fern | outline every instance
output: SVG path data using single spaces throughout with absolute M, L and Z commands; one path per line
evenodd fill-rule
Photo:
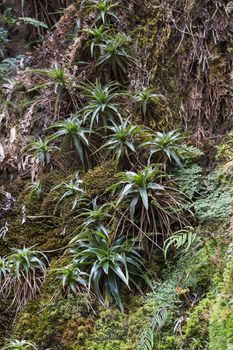
M 179 154 L 182 159 L 185 160 L 190 161 L 190 159 L 194 159 L 203 156 L 204 154 L 200 149 L 192 145 L 183 144 L 181 149 L 179 150 Z
M 149 328 L 142 333 L 139 345 L 137 348 L 137 350 L 153 350 L 154 344 L 154 333 L 153 329 Z
M 152 329 L 156 329 L 159 330 L 163 328 L 166 322 L 168 315 L 168 313 L 167 308 L 161 308 L 163 309 L 159 310 L 153 318 L 152 321 Z
M 197 235 L 190 226 L 189 228 L 178 231 L 166 240 L 164 244 L 164 255 L 166 259 L 168 251 L 172 246 L 177 249 L 178 249 L 182 247 L 184 252 L 188 252 L 192 245 L 199 240 L 198 236 Z
M 164 326 L 166 322 L 168 315 L 167 308 L 161 308 L 155 315 L 152 319 L 150 323 L 150 326 L 142 333 L 139 344 L 137 348 L 137 350 L 153 350 L 154 346 L 155 338 L 155 331 L 157 331 L 161 330 Z
M 186 167 L 182 168 L 177 171 L 175 175 L 176 181 L 178 185 L 180 190 L 191 200 L 193 200 L 195 196 L 197 196 L 198 195 L 200 191 L 204 189 L 204 181 L 202 173 L 202 169 L 199 165 L 195 164 L 193 164 L 188 167 Z
M 220 221 L 229 217 L 231 209 L 232 203 L 232 194 L 225 189 L 220 187 L 216 189 L 212 188 L 205 198 L 201 198 L 194 203 L 195 211 L 197 216 L 201 222 L 207 222 Z
M 47 29 L 48 29 L 48 28 L 47 24 L 36 19 L 29 17 L 18 17 L 17 19 L 19 24 L 21 23 L 25 24 L 29 24 L 37 28 L 41 27 Z
M 6 43 L 8 40 L 8 31 L 2 28 L 0 28 L 0 43 L 3 44 L 1 43 Z
M 0 66 L 0 79 L 4 79 L 8 78 L 11 74 L 15 73 L 17 69 L 17 67 L 24 58 L 26 56 L 20 55 L 15 57 L 9 58 L 7 58 L 1 61 Z M 1 53 L 1 48 L 0 51 Z

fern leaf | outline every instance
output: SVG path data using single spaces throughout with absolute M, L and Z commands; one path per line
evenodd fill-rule
M 46 28 L 47 29 L 48 27 L 46 23 L 42 22 L 30 17 L 18 17 L 19 22 L 23 22 L 24 24 L 28 24 L 32 25 L 37 28 L 40 27 Z
M 139 345 L 138 344 L 137 350 L 153 350 L 154 346 L 154 334 L 156 330 L 158 331 L 165 325 L 167 318 L 168 314 L 166 308 L 162 308 L 164 309 L 159 310 L 153 318 L 151 322 L 150 327 L 148 328 L 142 333 Z
M 147 330 L 143 332 L 140 340 L 139 347 L 138 345 L 137 350 L 152 350 L 154 345 L 154 331 L 150 328 L 147 329 Z
M 159 330 L 164 327 L 165 324 L 167 319 L 168 313 L 166 308 L 162 308 L 164 309 L 159 310 L 157 314 L 154 317 L 152 321 L 152 328 L 155 329 Z
M 194 232 L 193 232 L 192 228 L 188 228 L 183 230 L 178 231 L 166 240 L 164 244 L 164 253 L 165 259 L 166 259 L 168 251 L 171 247 L 172 246 L 178 249 L 182 247 L 184 248 L 184 252 L 188 252 L 191 247 L 198 239 L 197 234 Z

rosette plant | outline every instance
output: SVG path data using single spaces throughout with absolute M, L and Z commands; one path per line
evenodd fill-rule
M 102 304 L 108 305 L 110 301 L 110 297 L 113 297 L 119 308 L 123 311 L 123 305 L 121 299 L 121 289 L 123 285 L 129 289 L 133 286 L 140 289 L 137 283 L 140 279 L 149 284 L 149 280 L 145 272 L 145 268 L 143 259 L 139 253 L 139 250 L 133 241 L 127 240 L 123 237 L 116 239 L 113 238 L 110 232 L 106 229 L 103 230 L 95 231 L 90 230 L 84 231 L 77 235 L 70 243 L 71 247 L 69 251 L 74 257 L 80 267 L 86 269 L 89 274 L 89 288 L 93 290 L 99 300 Z
M 128 216 L 127 220 L 124 219 L 125 215 L 122 216 L 121 221 L 124 221 L 123 226 L 130 222 L 134 228 L 136 226 L 138 230 L 139 237 L 143 237 L 145 236 L 153 242 L 157 241 L 158 237 L 162 235 L 163 238 L 171 234 L 172 230 L 172 225 L 177 222 L 179 226 L 183 221 L 187 222 L 182 214 L 183 212 L 185 200 L 182 194 L 171 180 L 167 174 L 161 171 L 160 166 L 155 164 L 144 168 L 137 172 L 129 171 L 118 173 L 119 181 L 111 187 L 113 190 L 118 192 L 116 207 L 124 207 Z

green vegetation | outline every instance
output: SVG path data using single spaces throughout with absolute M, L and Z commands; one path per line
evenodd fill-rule
M 126 242 L 124 237 L 115 240 L 112 236 L 112 234 L 105 229 L 98 231 L 83 231 L 70 242 L 73 246 L 70 250 L 77 264 L 85 266 L 90 266 L 89 271 L 89 287 L 93 286 L 95 292 L 100 302 L 105 305 L 109 305 L 109 297 L 113 296 L 119 308 L 123 311 L 123 307 L 120 295 L 120 283 L 125 284 L 129 289 L 131 284 L 137 287 L 137 279 L 142 279 L 147 280 L 145 273 L 143 272 L 144 264 L 136 246 L 130 241 Z
M 91 131 L 94 126 L 102 126 L 106 127 L 112 121 L 115 119 L 120 120 L 121 118 L 120 114 L 118 110 L 118 105 L 114 101 L 118 96 L 118 92 L 115 92 L 117 85 L 116 83 L 110 83 L 105 86 L 101 84 L 100 80 L 96 80 L 95 84 L 89 83 L 81 83 L 80 87 L 87 101 L 87 105 L 82 109 L 85 123 L 88 119 Z
M 157 329 L 157 331 L 161 329 L 162 329 L 166 322 L 167 316 L 167 311 L 164 307 L 164 309 L 161 309 L 153 318 L 150 325 L 150 328 L 146 329 L 142 334 L 141 337 L 137 350 L 153 350 L 155 343 L 154 334 Z
M 128 206 L 129 217 L 131 221 L 135 221 L 136 217 L 139 222 L 139 232 L 140 236 L 149 238 L 152 243 L 157 242 L 158 234 L 166 236 L 172 232 L 171 222 L 171 218 L 175 220 L 181 224 L 183 220 L 182 211 L 183 203 L 182 193 L 174 187 L 174 184 L 167 185 L 169 180 L 169 176 L 160 170 L 159 165 L 150 165 L 137 172 L 129 171 L 120 173 L 119 175 L 120 181 L 112 187 L 118 190 L 117 206 L 125 199 L 129 198 L 130 202 Z M 152 233 L 153 234 L 149 236 L 148 233 Z
M 8 344 L 3 347 L 2 350 L 8 350 L 6 349 L 15 350 L 22 350 L 33 349 L 37 349 L 37 347 L 33 344 L 24 340 L 11 340 Z
M 176 181 L 181 191 L 191 200 L 193 200 L 200 195 L 201 191 L 205 190 L 205 187 L 204 180 L 202 172 L 203 172 L 201 167 L 195 163 L 191 163 L 178 170 L 175 175 Z
M 22 1 L 4 0 L 0 7 L 0 120 L 1 124 L 0 153 L 0 349 L 131 350 L 229 350 L 233 348 L 232 315 L 232 172 L 233 164 L 232 141 L 232 91 L 229 83 L 232 34 L 230 30 L 231 5 L 198 2 L 167 4 L 149 0 L 143 5 L 140 1 L 82 0 Z
M 166 170 L 168 161 L 170 163 L 174 162 L 179 166 L 181 166 L 181 162 L 179 156 L 179 152 L 182 148 L 181 142 L 184 138 L 177 130 L 166 133 L 156 132 L 154 138 L 151 140 L 146 142 L 141 146 L 149 146 L 150 151 L 149 152 L 149 161 L 150 163 L 152 157 L 155 156 L 155 158 L 158 163 L 162 163 L 165 170 Z
M 64 144 L 70 143 L 77 151 L 80 159 L 82 163 L 83 167 L 85 167 L 84 157 L 85 151 L 86 150 L 90 148 L 89 140 L 86 136 L 87 132 L 89 135 L 90 131 L 82 126 L 83 122 L 78 117 L 74 116 L 71 117 L 65 120 L 56 123 L 51 127 L 59 129 L 58 130 L 58 131 L 53 134 L 51 138 L 52 139 L 54 140 L 58 138 L 63 138 L 64 140 Z
M 108 67 L 110 73 L 114 78 L 116 80 L 123 82 L 125 81 L 127 74 L 127 68 L 130 62 L 132 63 L 133 61 L 131 54 L 128 48 L 129 43 L 131 39 L 124 34 L 119 33 L 114 36 L 107 39 L 104 43 L 100 44 L 100 48 L 102 53 L 99 58 L 97 65 L 102 71 L 104 67 Z
M 83 219 L 83 224 L 84 229 L 87 228 L 98 229 L 102 230 L 104 226 L 104 223 L 106 220 L 111 218 L 111 216 L 109 212 L 111 205 L 111 204 L 106 203 L 100 206 L 97 205 L 97 199 L 96 197 L 92 203 L 92 207 L 91 209 L 87 208 L 83 208 L 81 213 L 77 216 Z
M 89 275 L 84 272 L 80 271 L 78 267 L 78 263 L 75 259 L 71 264 L 64 267 L 56 270 L 55 272 L 56 274 L 56 278 L 61 282 L 63 290 L 64 290 L 64 295 L 66 296 L 71 292 L 75 294 L 79 292 L 83 292 L 83 289 L 87 291 L 87 281 L 84 279 Z
M 112 21 L 117 19 L 117 17 L 115 13 L 115 8 L 117 8 L 119 4 L 117 3 L 113 3 L 109 0 L 85 0 L 81 2 L 89 11 L 93 11 L 97 12 L 97 15 L 95 20 L 94 23 L 98 23 L 101 22 L 104 24 L 110 24 Z
M 165 99 L 165 97 L 163 95 L 156 93 L 157 92 L 153 89 L 149 87 L 143 87 L 140 91 L 133 94 L 133 102 L 140 108 L 140 112 L 144 120 L 146 119 L 149 113 L 149 109 L 153 106 L 151 105 L 156 105 L 154 106 L 161 104 L 161 101 Z
M 98 48 L 101 43 L 104 42 L 107 37 L 107 35 L 109 31 L 107 27 L 103 25 L 98 26 L 100 27 L 95 26 L 94 28 L 89 28 L 83 31 L 86 32 L 91 39 L 91 43 L 90 48 L 92 58 L 93 57 L 97 56 L 96 51 L 98 52 Z
M 44 279 L 47 270 L 46 265 L 47 259 L 45 255 L 41 252 L 34 251 L 32 248 L 25 248 L 25 247 L 21 249 L 14 249 L 12 253 L 5 258 L 1 258 L 1 273 L 0 277 L 1 285 L 1 292 L 6 298 L 10 293 L 14 293 L 13 294 L 12 306 L 16 306 L 17 311 L 25 304 L 27 300 L 34 298 L 37 294 Z
M 130 125 L 129 119 L 127 119 L 121 123 L 123 124 L 118 125 L 113 122 L 113 126 L 109 126 L 108 129 L 112 134 L 108 137 L 108 141 L 104 143 L 104 145 L 100 148 L 109 150 L 110 155 L 112 152 L 115 158 L 117 166 L 120 164 L 123 165 L 129 163 L 132 167 L 133 165 L 131 160 L 133 155 L 137 156 L 136 144 L 137 140 L 142 134 L 143 130 L 141 126 L 135 125 Z
M 63 193 L 57 202 L 55 209 L 55 212 L 60 203 L 65 199 L 71 197 L 73 200 L 72 206 L 72 210 L 75 209 L 75 208 L 79 201 L 82 201 L 82 195 L 85 194 L 85 191 L 82 186 L 83 186 L 83 181 L 80 179 L 76 178 L 75 180 L 71 180 L 68 182 L 63 182 L 60 184 L 59 184 L 52 189 L 52 191 L 59 189 L 61 189 Z
M 195 232 L 194 233 L 192 228 L 187 228 L 174 233 L 173 234 L 173 235 L 168 238 L 164 243 L 164 250 L 165 258 L 166 258 L 168 251 L 171 247 L 175 248 L 177 250 L 182 247 L 182 252 L 185 253 L 189 252 L 192 245 L 199 242 L 199 238 Z
M 59 149 L 58 147 L 48 144 L 52 141 L 49 139 L 43 139 L 45 140 L 39 139 L 39 140 L 33 141 L 29 144 L 26 150 L 27 153 L 32 153 L 36 160 L 44 166 L 49 164 L 51 160 L 51 156 L 50 153 L 52 153 L 54 151 Z
M 211 310 L 210 317 L 209 325 L 210 343 L 209 345 L 211 350 L 217 347 L 220 350 L 227 349 L 231 349 L 233 344 L 232 327 L 233 318 L 232 317 L 232 286 L 231 282 L 232 274 L 232 258 L 233 257 L 229 256 L 226 269 L 224 274 L 224 278 L 222 290 L 217 297 L 215 302 Z
M 54 91 L 55 93 L 59 93 L 61 90 L 66 88 L 67 84 L 68 83 L 66 78 L 64 69 L 62 68 L 53 68 L 55 69 L 47 70 L 38 69 L 36 70 L 32 70 L 31 72 L 39 75 L 42 77 L 48 78 L 49 81 L 46 82 L 38 85 L 34 88 L 31 90 L 47 87 L 51 85 L 54 86 Z

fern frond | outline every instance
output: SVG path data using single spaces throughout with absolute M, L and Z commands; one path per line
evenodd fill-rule
M 153 330 L 150 328 L 148 328 L 142 333 L 139 345 L 138 344 L 137 350 L 152 350 L 154 345 L 154 330 Z
M 167 319 L 168 313 L 166 308 L 161 308 L 156 314 L 151 321 L 150 326 L 150 327 L 143 331 L 140 340 L 137 350 L 153 350 L 154 346 L 154 335 L 156 330 L 158 331 L 162 328 L 163 328 L 165 324 Z
M 48 28 L 47 24 L 36 19 L 29 17 L 18 17 L 19 22 L 23 22 L 25 24 L 29 24 L 37 28 L 40 27 L 47 29 Z
M 152 329 L 156 329 L 159 330 L 164 327 L 165 324 L 168 316 L 168 313 L 166 308 L 162 308 L 164 309 L 159 310 L 155 316 L 153 317 L 152 322 Z
M 168 250 L 172 247 L 170 246 L 176 247 L 174 248 L 178 249 L 182 247 L 184 248 L 184 252 L 188 252 L 190 248 L 194 243 L 195 241 L 196 243 L 199 239 L 197 235 L 190 226 L 188 228 L 178 231 L 167 239 L 164 244 L 164 255 L 166 260 Z

